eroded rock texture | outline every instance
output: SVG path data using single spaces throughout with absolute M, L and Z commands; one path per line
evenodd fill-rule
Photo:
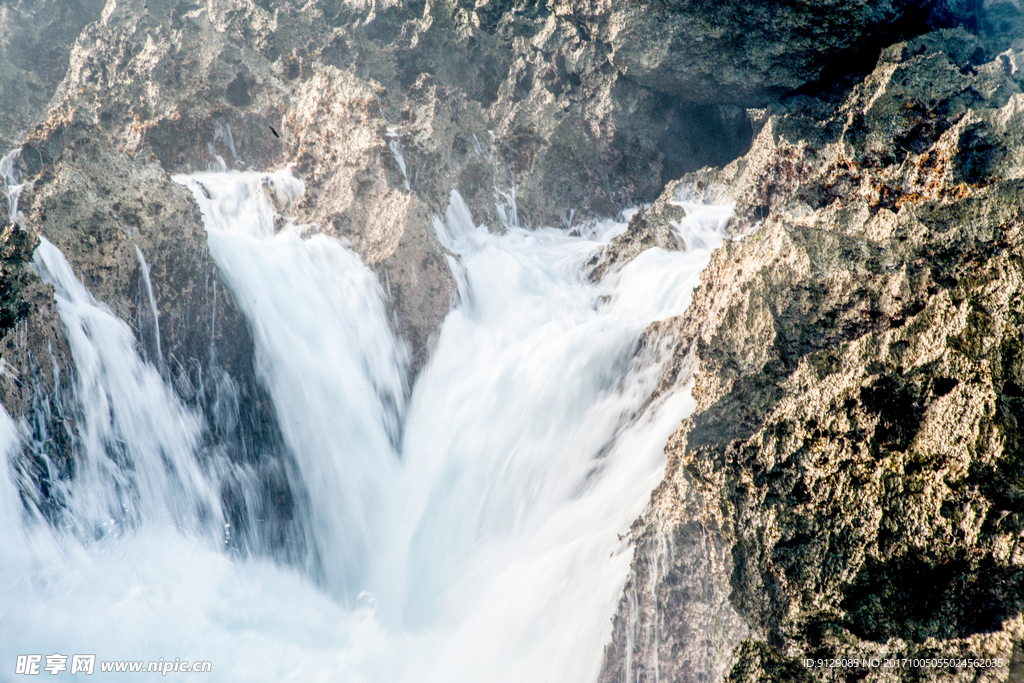
M 921 33 L 926 27 L 958 23 L 971 13 L 971 3 L 949 0 L 928 1 L 908 0 L 831 0 L 813 3 L 787 0 L 757 3 L 720 2 L 713 0 L 634 0 L 630 2 L 559 0 L 553 4 L 556 12 L 572 17 L 608 45 L 613 65 L 629 78 L 642 85 L 674 95 L 689 102 L 718 104 L 729 102 L 746 106 L 763 106 L 784 93 L 824 77 L 870 69 L 877 50 L 904 35 Z
M 64 139 L 69 125 L 127 164 L 157 164 L 165 174 L 217 166 L 266 170 L 292 162 L 309 189 L 294 218 L 346 239 L 391 285 L 391 304 L 418 366 L 452 296 L 452 282 L 431 228 L 432 215 L 442 212 L 453 188 L 463 195 L 476 217 L 490 225 L 572 225 L 658 196 L 665 182 L 706 165 L 722 165 L 746 150 L 751 134 L 751 119 L 739 105 L 761 104 L 821 76 L 822 67 L 852 49 L 869 61 L 888 37 L 924 30 L 929 24 L 977 21 L 971 8 L 942 0 L 927 4 L 834 2 L 784 3 L 761 10 L 734 3 L 576 5 L 532 1 L 407 3 L 136 0 L 4 5 L 3 80 L 9 116 L 0 122 L 0 138 L 18 145 L 34 125 L 36 143 L 21 156 L 20 171 L 30 183 L 58 155 L 44 146 Z M 74 163 L 87 169 L 87 155 L 78 154 Z
M 447 310 L 453 290 L 443 255 L 433 238 L 432 217 L 444 211 L 450 191 L 459 190 L 479 220 L 492 225 L 571 225 L 657 196 L 665 181 L 707 164 L 723 164 L 744 151 L 751 132 L 745 111 L 737 107 L 694 106 L 625 78 L 610 60 L 609 46 L 542 3 L 381 3 L 140 0 L 62 5 L 59 12 L 24 4 L 4 5 L 4 104 L 13 112 L 0 122 L 0 138 L 13 147 L 30 138 L 17 169 L 29 183 L 58 157 L 69 126 L 129 165 L 156 163 L 166 175 L 212 167 L 267 170 L 292 162 L 308 189 L 293 218 L 350 241 L 366 262 L 387 278 L 400 331 L 411 341 L 417 367 L 424 360 L 428 339 Z M 85 170 L 91 161 L 80 153 L 73 162 Z
M 715 253 L 686 316 L 668 324 L 681 335 L 677 366 L 694 356 L 698 409 L 669 442 L 667 475 L 634 530 L 637 555 L 601 680 L 745 681 L 1021 680 L 1024 595 L 1024 506 L 1020 433 L 1024 298 L 1024 102 L 1021 46 L 993 55 L 974 35 L 958 30 L 934 33 L 885 49 L 874 71 L 851 91 L 790 99 L 790 111 L 770 116 L 747 155 L 719 171 L 693 173 L 666 191 L 671 196 L 735 202 L 734 239 Z M 803 659 L 1002 658 L 996 668 L 806 668 Z M 604 260 L 614 264 L 621 248 L 635 248 L 626 235 Z M 657 204 L 646 222 L 658 224 Z
M 36 124 L 39 116 L 45 113 L 50 99 L 66 74 L 72 49 L 76 39 L 84 27 L 99 18 L 106 0 L 11 0 L 0 3 L 0 134 L 0 143 L 5 151 L 19 143 L 27 130 Z

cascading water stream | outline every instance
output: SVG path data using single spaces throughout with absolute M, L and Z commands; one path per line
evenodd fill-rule
M 78 528 L 79 535 L 96 537 L 112 532 L 123 533 L 134 525 L 160 523 L 199 533 L 217 528 L 221 521 L 215 476 L 201 468 L 196 460 L 201 428 L 198 419 L 184 408 L 153 366 L 142 362 L 135 351 L 135 340 L 128 326 L 98 302 L 85 289 L 60 251 L 43 237 L 34 255 L 34 266 L 44 281 L 53 285 L 63 328 L 75 361 L 76 377 L 75 390 L 80 408 L 76 422 L 81 457 L 76 460 L 74 482 L 55 492 L 65 505 L 64 524 Z
M 67 509 L 58 525 L 10 501 L 32 485 L 16 467 L 0 480 L 2 544 L 14 550 L 0 565 L 0 582 L 14 598 L 0 605 L 0 663 L 27 652 L 95 652 L 100 660 L 178 658 L 213 661 L 216 680 L 487 681 L 543 680 L 582 683 L 595 680 L 632 554 L 621 539 L 661 476 L 664 443 L 693 405 L 685 387 L 649 402 L 662 376 L 667 344 L 639 345 L 646 326 L 684 311 L 700 271 L 723 238 L 728 211 L 693 207 L 678 228 L 688 252 L 648 251 L 598 284 L 587 279 L 585 261 L 625 226 L 605 222 L 579 238 L 558 230 L 527 231 L 511 225 L 502 236 L 475 225 L 458 193 L 435 227 L 457 280 L 458 298 L 441 329 L 431 356 L 411 391 L 406 383 L 408 352 L 390 330 L 380 283 L 349 249 L 323 235 L 305 239 L 272 208 L 302 193 L 302 185 L 286 170 L 272 174 L 208 173 L 176 178 L 191 188 L 207 221 L 210 250 L 253 333 L 257 374 L 271 396 L 293 467 L 290 484 L 297 494 L 297 525 L 305 553 L 294 566 L 280 565 L 258 546 L 244 556 L 224 553 L 224 517 L 216 494 L 232 464 L 200 450 L 201 423 L 137 354 L 128 328 L 89 296 L 55 248 L 44 241 L 36 255 L 37 268 L 57 288 L 57 301 L 76 367 L 79 463 L 62 491 Z M 28 436 L 4 414 L 0 420 L 0 448 L 12 464 Z
M 15 165 L 21 153 L 21 147 L 9 152 L 0 159 L 0 177 L 4 184 L 4 188 L 7 198 L 7 220 L 10 224 L 18 221 L 18 204 L 23 185 L 18 182 L 18 172 Z
M 142 280 L 146 293 L 150 311 L 153 317 L 152 323 L 155 343 L 158 368 L 162 374 L 164 371 L 164 363 L 159 325 L 159 317 L 157 305 L 150 277 L 150 268 L 144 257 L 140 248 L 136 244 L 135 249 L 139 264 Z
M 304 241 L 290 228 L 274 234 L 275 214 L 264 192 L 265 186 L 284 200 L 302 191 L 302 185 L 286 171 L 275 174 L 202 174 L 180 179 L 192 188 L 208 224 L 210 249 L 223 277 L 250 322 L 255 341 L 257 371 L 271 393 L 285 441 L 297 463 L 301 478 L 292 485 L 308 493 L 306 541 L 315 554 L 308 563 L 328 591 L 340 598 L 353 598 L 367 587 L 374 548 L 386 534 L 380 518 L 385 497 L 397 478 L 398 459 L 395 450 L 405 401 L 407 354 L 392 336 L 383 304 L 380 285 L 354 254 L 334 239 L 318 235 Z

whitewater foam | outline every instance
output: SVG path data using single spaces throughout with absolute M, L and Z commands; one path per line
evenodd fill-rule
M 662 475 L 664 443 L 694 405 L 686 385 L 650 403 L 671 344 L 637 344 L 649 323 L 683 313 L 700 271 L 725 234 L 720 212 L 694 208 L 680 225 L 687 251 L 650 250 L 597 284 L 587 278 L 588 258 L 626 226 L 599 223 L 579 238 L 554 229 L 526 231 L 509 219 L 501 236 L 477 225 L 457 192 L 435 230 L 449 257 L 459 296 L 440 330 L 433 353 L 411 390 L 407 384 L 408 350 L 389 328 L 382 286 L 348 248 L 323 234 L 306 239 L 273 209 L 302 194 L 302 184 L 286 170 L 274 174 L 210 173 L 176 178 L 191 188 L 206 218 L 211 253 L 253 333 L 257 374 L 270 394 L 295 470 L 291 479 L 308 554 L 292 567 L 273 562 L 257 548 L 246 557 L 225 552 L 217 491 L 227 463 L 199 464 L 200 423 L 136 354 L 128 328 L 88 295 L 55 248 L 44 242 L 36 256 L 39 269 L 57 288 L 58 305 L 79 374 L 78 398 L 98 405 L 79 427 L 88 443 L 79 474 L 65 491 L 76 528 L 95 526 L 126 502 L 140 510 L 100 536 L 59 529 L 12 501 L 29 484 L 14 468 L 23 434 L 7 416 L 0 417 L 0 449 L 10 466 L 1 480 L 3 545 L 14 550 L 0 567 L 0 580 L 13 598 L 0 605 L 0 667 L 17 653 L 94 652 L 102 659 L 184 658 L 212 661 L 216 681 L 311 680 L 451 682 L 545 680 L 566 683 L 595 681 L 632 554 L 621 540 Z
M 0 159 L 0 176 L 3 182 L 8 201 L 7 209 L 9 222 L 14 223 L 19 221 L 18 208 L 19 198 L 24 185 L 18 182 L 18 173 L 15 164 L 21 153 L 21 147 L 9 152 Z

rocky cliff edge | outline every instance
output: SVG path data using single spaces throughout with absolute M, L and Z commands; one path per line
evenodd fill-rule
M 656 327 L 680 335 L 675 368 L 694 360 L 697 409 L 669 441 L 666 477 L 633 529 L 636 557 L 607 652 L 602 681 L 1024 681 L 1024 444 L 1020 427 L 1024 422 L 1024 289 L 1024 43 L 995 53 L 970 32 L 935 32 L 885 49 L 872 73 L 851 89 L 791 95 L 767 119 L 748 154 L 720 170 L 706 170 L 682 178 L 608 251 L 600 265 L 607 268 L 643 248 L 642 235 L 672 232 L 665 214 L 673 198 L 735 204 L 731 241 L 715 253 L 686 316 Z M 918 662 L 936 660 L 991 660 L 990 669 Z

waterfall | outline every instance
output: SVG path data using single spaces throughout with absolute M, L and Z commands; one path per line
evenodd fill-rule
M 308 562 L 328 590 L 340 598 L 353 598 L 366 587 L 375 546 L 385 534 L 380 517 L 383 501 L 397 478 L 399 424 L 405 407 L 407 352 L 392 336 L 384 306 L 381 285 L 359 259 L 337 241 L 319 234 L 303 241 L 291 227 L 274 234 L 275 214 L 263 188 L 270 189 L 284 201 L 303 190 L 288 171 L 272 175 L 209 173 L 179 179 L 191 187 L 207 221 L 210 249 L 225 281 L 252 325 L 258 374 L 269 389 L 286 442 L 297 463 L 301 478 L 292 485 L 308 493 L 307 542 L 316 554 Z
M 0 159 L 0 175 L 2 179 L 8 202 L 7 206 L 8 222 L 13 223 L 18 222 L 18 204 L 23 185 L 18 182 L 18 171 L 15 165 L 21 153 L 21 148 L 15 148 Z
M 147 299 L 153 319 L 153 326 L 158 367 L 162 373 L 164 370 L 164 363 L 161 345 L 158 310 L 150 276 L 150 268 L 143 255 L 140 248 L 136 244 L 135 249 L 139 263 L 141 279 L 147 296 Z
M 688 251 L 649 250 L 596 284 L 589 280 L 586 262 L 626 225 L 600 222 L 576 237 L 555 229 L 525 230 L 510 222 L 499 236 L 476 224 L 458 192 L 435 227 L 459 291 L 425 367 L 410 388 L 407 346 L 391 331 L 382 286 L 356 255 L 336 240 L 292 224 L 275 210 L 303 194 L 302 184 L 286 169 L 275 173 L 203 173 L 175 178 L 191 189 L 205 217 L 211 255 L 251 327 L 257 375 L 270 395 L 290 457 L 304 556 L 287 565 L 257 547 L 247 554 L 224 552 L 227 525 L 216 495 L 232 465 L 201 448 L 203 426 L 137 352 L 129 328 L 89 295 L 56 248 L 44 240 L 36 254 L 36 268 L 53 287 L 77 371 L 74 476 L 63 479 L 64 517 L 47 522 L 31 505 L 11 504 L 33 486 L 19 465 L 28 437 L 25 428 L 0 415 L 2 544 L 11 551 L 0 567 L 0 666 L 24 653 L 96 653 L 98 660 L 211 660 L 216 681 L 314 680 L 438 682 L 540 680 L 583 683 L 595 680 L 632 555 L 622 538 L 662 476 L 664 443 L 694 406 L 686 385 L 652 400 L 673 341 L 639 344 L 649 323 L 683 313 L 710 253 L 725 237 L 721 209 L 694 207 L 677 227 Z
M 66 505 L 64 524 L 75 528 L 81 537 L 99 537 L 111 533 L 121 534 L 139 524 L 171 524 L 182 529 L 197 531 L 221 521 L 215 478 L 201 467 L 195 457 L 201 429 L 198 419 L 184 408 L 153 366 L 142 362 L 135 350 L 135 340 L 128 326 L 87 292 L 60 251 L 43 237 L 34 255 L 34 266 L 44 281 L 54 286 L 57 306 L 75 364 L 78 405 L 76 416 L 78 451 L 73 463 L 75 483 L 59 492 Z M 53 469 L 65 464 L 51 462 Z M 43 451 L 43 457 L 55 457 Z

